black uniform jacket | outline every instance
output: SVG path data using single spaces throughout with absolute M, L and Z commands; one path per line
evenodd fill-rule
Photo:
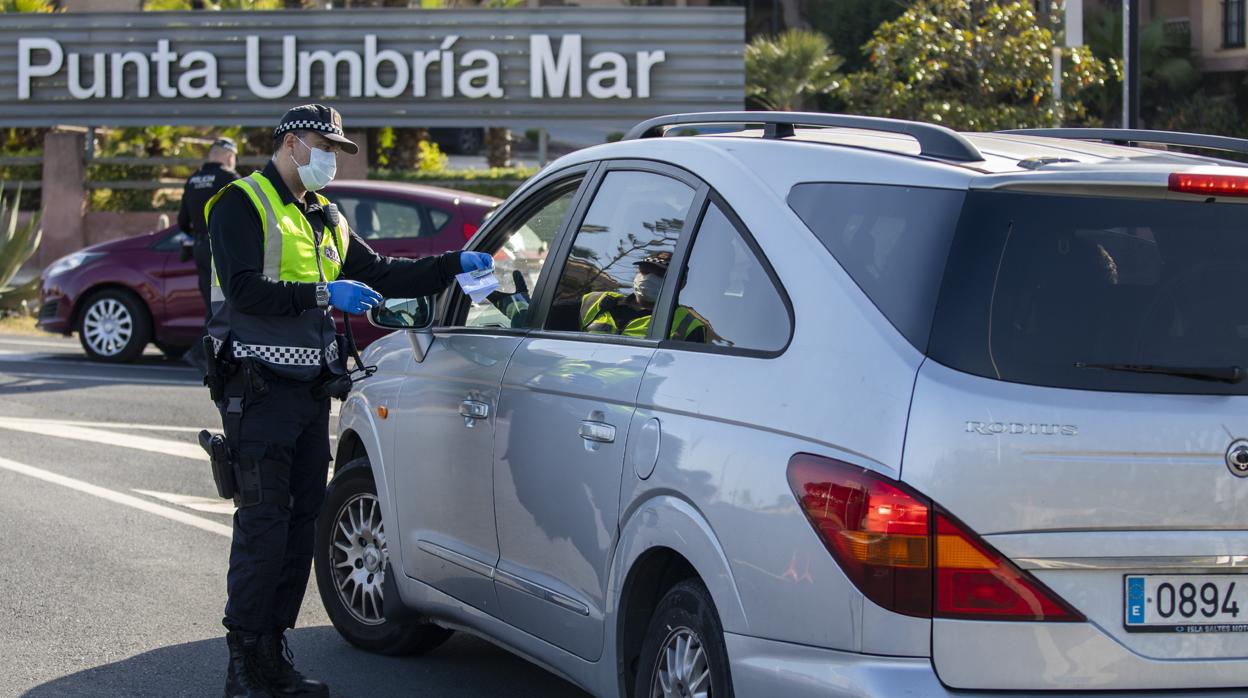
M 239 177 L 238 173 L 217 163 L 208 162 L 190 176 L 185 184 L 177 222 L 180 230 L 193 236 L 198 240 L 207 241 L 208 231 L 203 211 L 207 201 L 222 188 Z
M 263 225 L 260 215 L 246 193 L 232 186 L 214 206 L 209 226 L 214 260 L 223 285 L 224 295 L 234 311 L 255 315 L 295 315 L 316 306 L 315 283 L 281 281 L 263 276 Z M 341 278 L 356 280 L 366 284 L 387 298 L 412 298 L 440 293 L 462 269 L 458 251 L 421 259 L 392 258 L 379 255 L 352 230 Z M 273 185 L 284 204 L 297 203 L 318 235 L 324 233 L 327 214 L 317 202 L 309 205 L 295 199 L 271 161 L 261 172 Z

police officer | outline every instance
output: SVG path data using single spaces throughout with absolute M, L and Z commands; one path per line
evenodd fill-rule
M 205 322 L 211 317 L 209 279 L 211 264 L 208 228 L 204 216 L 204 207 L 208 200 L 225 186 L 240 177 L 236 171 L 237 146 L 231 138 L 221 137 L 210 146 L 205 163 L 185 182 L 178 218 L 178 226 L 181 231 L 191 236 L 194 244 L 193 250 L 198 276 L 198 286 L 205 305 Z
M 237 492 L 224 621 L 230 654 L 225 691 L 226 697 L 327 696 L 327 687 L 296 672 L 285 644 L 284 631 L 294 627 L 312 564 L 315 519 L 323 503 L 330 452 L 328 428 L 330 398 L 323 394 L 327 379 L 345 374 L 345 358 L 330 308 L 359 314 L 381 301 L 383 296 L 414 297 L 441 292 L 458 273 L 492 267 L 492 259 L 483 253 L 457 252 L 416 260 L 381 257 L 355 235 L 333 205 L 317 192 L 334 179 L 337 153 L 355 154 L 359 148 L 344 136 L 339 112 L 315 103 L 290 109 L 275 129 L 273 158 L 262 171 L 236 181 L 215 195 L 205 207 L 213 253 L 212 315 L 209 332 L 226 379 L 218 402 L 235 466 Z

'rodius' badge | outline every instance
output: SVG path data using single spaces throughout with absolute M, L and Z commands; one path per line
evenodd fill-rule
M 1232 474 L 1242 478 L 1248 478 L 1248 440 L 1240 439 L 1232 443 L 1228 449 L 1226 456 L 1226 462 Z
M 330 245 L 325 245 L 323 251 L 325 258 L 332 262 L 341 266 L 341 261 L 338 252 L 334 246 Z

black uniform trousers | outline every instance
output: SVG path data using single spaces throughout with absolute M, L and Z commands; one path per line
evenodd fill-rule
M 198 288 L 205 306 L 205 326 L 211 318 L 212 313 L 211 306 L 211 273 L 212 263 L 210 242 L 207 235 L 198 236 L 194 237 L 193 250 L 193 256 L 196 266 L 198 281 Z
M 233 521 L 233 534 L 227 581 L 228 598 L 223 623 L 228 630 L 275 634 L 294 627 L 307 585 L 312 563 L 316 520 L 324 500 L 330 455 L 328 424 L 330 408 L 329 398 L 316 399 L 310 394 L 314 383 L 281 379 L 267 375 L 267 392 L 260 396 L 248 395 L 242 414 L 239 445 L 240 459 L 245 466 L 258 460 L 263 501 L 236 509 Z

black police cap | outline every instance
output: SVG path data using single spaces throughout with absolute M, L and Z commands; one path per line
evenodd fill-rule
M 213 142 L 212 146 L 221 148 L 237 154 L 238 151 L 236 143 L 233 139 L 226 137 L 220 137 Z
M 293 131 L 313 131 L 319 133 L 328 140 L 338 143 L 345 152 L 353 155 L 358 153 L 358 146 L 344 135 L 341 116 L 337 110 L 320 104 L 310 104 L 293 108 L 286 112 L 272 134 L 276 140 L 284 134 Z

